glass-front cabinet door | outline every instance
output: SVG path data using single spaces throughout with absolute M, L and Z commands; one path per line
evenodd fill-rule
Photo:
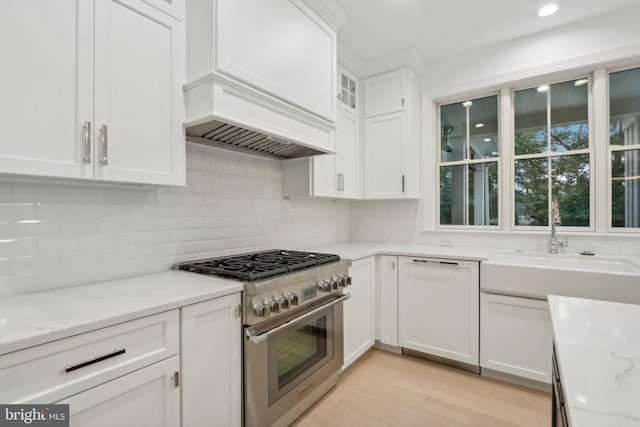
M 339 93 L 338 94 L 338 105 L 352 112 L 357 113 L 359 105 L 358 98 L 358 79 L 340 66 L 339 65 L 338 70 Z

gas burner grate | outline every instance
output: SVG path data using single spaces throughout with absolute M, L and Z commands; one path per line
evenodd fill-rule
M 252 281 L 316 266 L 340 260 L 338 255 L 296 251 L 278 250 L 280 249 L 243 254 L 229 257 L 214 258 L 176 264 L 175 268 L 195 273 L 224 276 L 246 281 Z

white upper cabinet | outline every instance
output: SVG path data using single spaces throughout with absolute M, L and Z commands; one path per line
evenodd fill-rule
M 337 199 L 357 199 L 361 197 L 360 184 L 360 165 L 361 161 L 360 152 L 360 130 L 361 122 L 359 117 L 351 107 L 338 108 L 335 132 L 335 148 L 336 154 L 318 155 L 310 158 L 287 160 L 283 162 L 283 195 L 297 197 L 325 197 Z M 348 80 L 353 82 L 355 77 L 351 76 Z M 341 101 L 337 100 L 339 106 Z M 354 84 L 358 84 L 356 79 Z
M 183 23 L 174 19 L 157 9 L 136 0 L 96 0 L 95 73 L 95 114 L 97 151 L 96 178 L 110 181 L 173 184 L 176 176 L 184 175 L 184 141 L 182 125 L 184 118 L 183 112 L 181 82 L 184 67 L 183 56 L 178 54 L 184 49 L 184 34 Z M 135 44 L 131 41 L 135 34 Z
M 414 95 L 409 93 L 409 86 L 410 72 L 406 69 L 402 69 L 368 78 L 365 81 L 365 116 L 370 117 L 407 110 L 409 103 L 409 97 Z
M 184 185 L 185 145 L 182 128 L 184 117 L 181 85 L 184 78 L 184 24 L 162 11 L 168 4 L 174 12 L 180 3 L 161 0 L 104 0 L 84 1 L 62 0 L 55 2 L 36 0 L 28 2 L 11 0 L 0 5 L 0 44 L 6 62 L 0 73 L 0 89 L 2 121 L 0 128 L 0 173 L 91 179 L 139 183 Z
M 86 121 L 91 123 L 93 115 L 92 95 L 93 85 L 93 35 L 92 31 L 93 5 L 88 1 L 64 0 L 53 2 L 44 0 L 38 1 L 7 0 L 0 5 L 0 48 L 3 64 L 0 69 L 0 172 L 61 177 L 89 178 L 93 176 L 92 166 L 82 162 L 85 153 L 83 126 Z
M 365 79 L 365 126 L 363 146 L 364 154 L 364 199 L 419 199 L 419 175 L 418 171 L 419 153 L 419 111 L 418 107 L 419 85 L 417 77 L 408 68 Z

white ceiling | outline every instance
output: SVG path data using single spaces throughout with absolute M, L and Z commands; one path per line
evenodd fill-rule
M 348 20 L 339 30 L 339 42 L 350 49 L 363 60 L 367 61 L 414 46 L 426 61 L 458 55 L 466 51 L 483 47 L 547 30 L 579 21 L 615 10 L 639 4 L 640 0 L 563 0 L 561 10 L 548 18 L 540 18 L 536 15 L 537 7 L 548 2 L 534 0 L 335 0 L 347 14 Z

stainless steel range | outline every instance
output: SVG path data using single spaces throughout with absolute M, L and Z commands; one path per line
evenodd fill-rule
M 282 250 L 265 251 L 177 264 L 175 268 L 205 274 L 212 274 L 244 281 L 243 305 L 244 369 L 244 426 L 287 426 L 335 385 L 343 360 L 343 321 L 342 302 L 350 296 L 344 290 L 351 282 L 348 272 L 351 262 L 336 255 Z

